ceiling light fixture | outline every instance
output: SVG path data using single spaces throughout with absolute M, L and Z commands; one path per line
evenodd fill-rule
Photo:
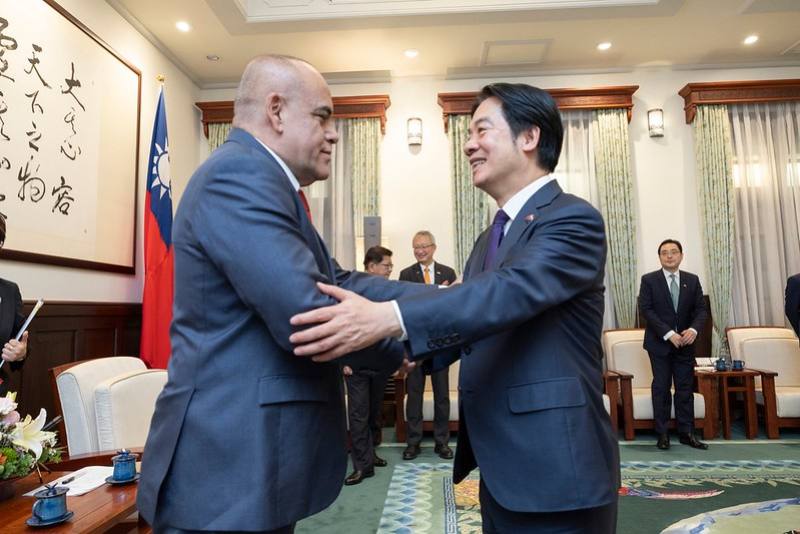
M 417 57 L 419 54 L 419 50 L 415 49 L 408 49 L 404 51 L 404 55 L 408 58 L 412 59 Z
M 759 39 L 758 35 L 749 35 L 744 39 L 743 44 L 747 45 L 751 45 L 756 43 Z
M 611 42 L 602 42 L 597 45 L 597 49 L 601 51 L 605 51 L 611 48 L 612 44 Z
M 206 59 L 210 61 L 218 61 L 220 60 L 220 56 L 214 54 L 210 54 L 206 56 Z
M 178 21 L 175 26 L 179 31 L 184 32 L 188 32 L 192 29 L 188 22 L 184 21 Z

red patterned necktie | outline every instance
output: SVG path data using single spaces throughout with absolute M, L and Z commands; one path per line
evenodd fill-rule
M 303 191 L 302 190 L 298 190 L 299 195 L 306 212 L 309 220 L 313 225 L 313 221 L 308 201 Z

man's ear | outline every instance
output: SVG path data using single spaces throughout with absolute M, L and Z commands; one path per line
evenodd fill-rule
M 531 152 L 537 148 L 539 143 L 541 132 L 539 126 L 532 126 L 532 127 L 520 133 L 518 137 L 518 142 L 521 149 L 526 152 Z
M 282 134 L 284 126 L 281 115 L 284 105 L 284 99 L 277 93 L 269 93 L 266 98 L 266 120 L 273 130 Z

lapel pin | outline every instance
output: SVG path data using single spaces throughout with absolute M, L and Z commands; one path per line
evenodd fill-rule
M 529 214 L 524 217 L 524 221 L 527 223 L 531 223 L 535 219 L 535 215 L 531 214 Z

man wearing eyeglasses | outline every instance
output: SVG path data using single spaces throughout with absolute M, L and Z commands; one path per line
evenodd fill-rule
M 693 385 L 695 356 L 694 343 L 708 316 L 698 275 L 678 270 L 683 258 L 681 242 L 668 238 L 659 245 L 658 251 L 661 268 L 642 277 L 639 298 L 639 307 L 647 323 L 643 346 L 649 355 L 653 372 L 652 393 L 653 415 L 658 436 L 657 448 L 663 450 L 671 448 L 667 427 L 673 403 L 671 387 L 674 380 L 674 411 L 677 422 L 680 443 L 703 450 L 709 447 L 705 444 L 694 437 L 694 406 Z
M 402 281 L 441 285 L 449 285 L 455 281 L 456 275 L 452 268 L 434 261 L 436 246 L 435 239 L 432 233 L 426 230 L 421 230 L 414 235 L 412 242 L 413 251 L 417 262 L 401 271 L 399 278 Z M 423 429 L 423 395 L 425 383 L 425 376 L 421 367 L 416 367 L 406 377 L 407 399 L 406 411 L 407 427 L 407 446 L 403 453 L 403 460 L 412 460 L 419 455 Z M 449 433 L 449 417 L 450 409 L 448 368 L 445 368 L 430 375 L 434 398 L 434 425 L 435 453 L 444 459 L 453 459 L 453 451 L 448 447 Z

